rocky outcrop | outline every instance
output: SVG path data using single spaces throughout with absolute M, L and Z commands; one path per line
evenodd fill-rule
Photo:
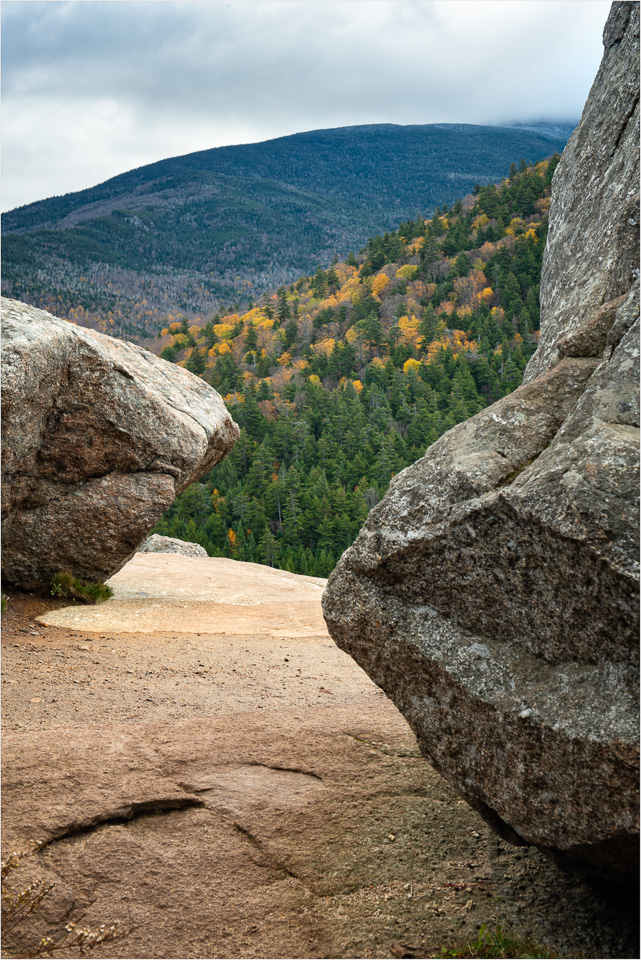
M 63 569 L 90 580 L 103 580 L 119 570 L 134 553 L 178 493 L 221 461 L 236 440 L 239 432 L 217 392 L 192 374 L 156 357 L 141 348 L 71 324 L 24 303 L 2 299 L 2 575 L 5 582 L 31 588 L 49 582 L 52 574 Z
M 420 461 L 398 475 L 329 580 L 323 603 L 330 634 L 392 698 L 412 726 L 423 753 L 505 839 L 538 846 L 562 864 L 624 881 L 638 871 L 638 639 L 639 635 L 638 508 L 638 173 L 638 4 L 614 3 L 604 32 L 605 54 L 581 121 L 569 143 L 553 180 L 550 230 L 541 286 L 542 326 L 540 343 L 520 389 L 444 435 Z
M 194 558 L 199 557 L 208 557 L 207 551 L 200 544 L 182 541 L 180 539 L 152 534 L 141 546 L 138 551 L 140 553 L 172 553 Z
M 626 293 L 639 273 L 639 3 L 614 2 L 604 32 L 604 56 L 578 126 L 567 145 L 554 177 L 553 198 L 541 283 L 541 334 L 537 352 L 529 364 L 526 381 L 554 365 L 567 352 L 574 356 L 598 356 L 603 345 L 598 333 L 611 324 L 611 316 L 596 320 L 596 310 Z

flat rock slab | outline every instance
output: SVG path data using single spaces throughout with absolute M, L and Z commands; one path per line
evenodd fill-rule
M 56 883 L 59 899 L 51 905 L 51 931 L 69 910 L 91 926 L 118 921 L 122 935 L 97 954 L 112 957 L 368 956 L 352 930 L 339 919 L 337 931 L 330 918 L 343 912 L 333 898 L 366 891 L 371 914 L 384 903 L 387 917 L 372 930 L 381 956 L 402 932 L 391 913 L 394 906 L 404 915 L 412 905 L 402 884 L 419 880 L 414 865 L 425 839 L 421 825 L 430 824 L 437 859 L 450 858 L 471 879 L 480 854 L 478 824 L 466 806 L 454 804 L 448 819 L 457 826 L 454 844 L 436 838 L 450 797 L 447 787 L 420 758 L 411 733 L 388 702 L 361 711 L 357 722 L 352 709 L 325 709 L 306 716 L 291 710 L 260 716 L 247 714 L 172 723 L 80 728 L 72 732 L 7 737 L 4 750 L 4 844 L 23 848 L 33 839 L 45 841 L 30 867 Z M 494 890 L 489 873 L 485 891 Z
M 16 890 L 37 876 L 55 884 L 48 899 L 12 939 L 4 930 L 4 947 L 24 956 L 45 934 L 60 939 L 70 918 L 90 927 L 117 923 L 118 939 L 94 950 L 98 957 L 389 957 L 400 952 L 426 957 L 477 936 L 480 925 L 511 927 L 521 936 L 531 936 L 553 956 L 636 957 L 635 905 L 605 899 L 585 884 L 559 874 L 539 853 L 512 850 L 489 838 L 480 819 L 421 758 L 414 738 L 399 713 L 358 666 L 328 639 L 186 633 L 93 633 L 41 625 L 35 617 L 57 601 L 12 594 L 3 618 L 3 855 L 41 839 L 45 845 L 25 858 L 11 879 Z M 242 572 L 252 567 L 238 563 L 236 587 L 242 595 Z M 57 955 L 76 957 L 79 951 L 65 946 Z
M 116 725 L 4 737 L 3 843 L 15 849 L 39 839 L 44 845 L 21 866 L 25 880 L 37 875 L 56 884 L 45 913 L 11 945 L 28 950 L 38 936 L 59 934 L 63 923 L 74 917 L 91 928 L 116 922 L 119 937 L 92 952 L 101 957 L 387 957 L 398 942 L 412 945 L 411 956 L 438 955 L 441 944 L 473 938 L 481 923 L 520 923 L 521 931 L 565 948 L 553 956 L 593 955 L 622 956 L 631 933 L 621 916 L 608 917 L 592 891 L 557 875 L 540 857 L 503 852 L 487 840 L 480 819 L 423 760 L 404 721 L 387 701 L 370 707 L 269 712 L 154 724 Z M 525 925 L 518 900 L 526 882 L 531 899 Z M 564 913 L 579 919 L 570 938 L 564 926 Z M 601 910 L 598 953 L 594 953 L 595 914 Z
M 72 606 L 48 613 L 39 619 L 46 625 L 97 632 L 146 633 L 157 632 L 160 627 L 167 632 L 221 634 L 264 634 L 269 636 L 308 637 L 327 636 L 327 630 L 321 608 L 321 598 L 327 580 L 302 576 L 256 564 L 244 563 L 223 558 L 189 558 L 174 554 L 137 554 L 108 582 L 114 591 L 114 597 L 100 606 Z

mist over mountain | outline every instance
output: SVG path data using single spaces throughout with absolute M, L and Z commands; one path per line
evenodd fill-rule
M 177 309 L 190 318 L 236 301 L 246 303 L 268 289 L 286 282 L 361 247 L 371 235 L 385 233 L 409 218 L 432 215 L 435 209 L 470 193 L 475 185 L 499 181 L 520 158 L 532 163 L 563 149 L 574 125 L 541 123 L 497 127 L 459 124 L 406 125 L 380 124 L 311 131 L 259 143 L 217 148 L 168 159 L 124 173 L 92 188 L 16 208 L 3 215 L 3 293 L 93 326 L 105 321 L 132 337 L 156 332 Z

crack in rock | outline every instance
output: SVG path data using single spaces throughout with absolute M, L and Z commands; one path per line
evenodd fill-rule
M 274 856 L 258 838 L 249 830 L 234 820 L 228 820 L 230 824 L 241 837 L 253 847 L 259 851 L 262 856 L 266 859 L 272 868 L 301 883 L 307 889 L 307 885 L 302 878 Z
M 122 805 L 107 813 L 94 815 L 83 820 L 70 823 L 50 831 L 51 835 L 48 839 L 39 844 L 39 849 L 43 850 L 51 845 L 64 839 L 86 835 L 105 825 L 124 824 L 129 823 L 135 819 L 160 815 L 185 809 L 204 806 L 204 802 L 199 797 L 187 795 L 183 797 L 156 798 L 152 800 L 135 802 Z

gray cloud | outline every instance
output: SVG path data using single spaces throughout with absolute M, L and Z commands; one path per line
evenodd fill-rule
M 255 141 L 317 128 L 376 122 L 415 123 L 448 122 L 495 123 L 541 119 L 562 120 L 578 118 L 601 57 L 601 34 L 610 4 L 599 0 L 341 0 L 199 2 L 3 2 L 2 6 L 3 156 L 3 208 L 88 186 L 132 167 L 166 157 L 224 144 Z

